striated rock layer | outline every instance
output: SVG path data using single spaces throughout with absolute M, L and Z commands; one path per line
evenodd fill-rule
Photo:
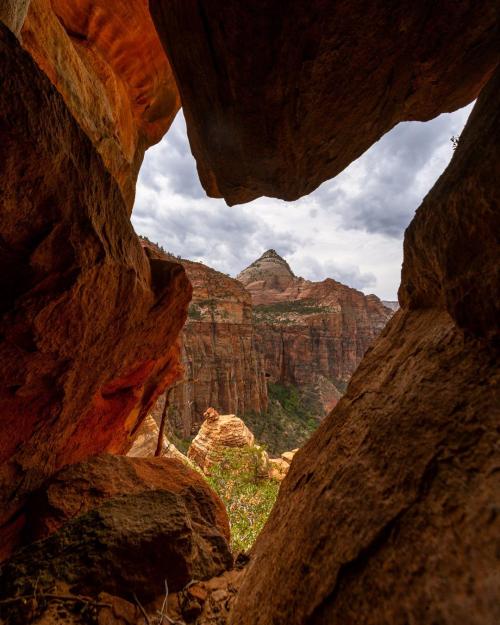
M 59 467 L 102 451 L 119 452 L 128 449 L 131 433 L 146 415 L 160 392 L 179 375 L 177 336 L 185 320 L 191 287 L 180 264 L 164 260 L 149 260 L 141 248 L 129 220 L 128 209 L 119 188 L 90 141 L 71 114 L 61 96 L 10 32 L 0 23 L 0 141 L 2 148 L 0 163 L 0 196 L 2 219 L 0 225 L 1 292 L 0 345 L 0 410 L 3 431 L 0 442 L 0 557 L 14 546 L 24 523 L 22 508 L 25 496 Z
M 269 250 L 236 277 L 252 295 L 256 348 L 262 356 L 267 378 L 272 382 L 295 385 L 302 390 L 318 397 L 321 406 L 319 418 L 325 415 L 336 405 L 348 381 L 366 352 L 393 313 L 374 295 L 367 295 L 329 278 L 321 282 L 312 282 L 295 276 L 286 261 L 273 250 Z
M 305 447 L 296 454 L 269 521 L 257 541 L 230 621 L 236 625 L 282 623 L 301 625 L 332 624 L 428 623 L 489 625 L 500 620 L 498 598 L 499 500 L 498 439 L 500 384 L 498 345 L 486 339 L 498 333 L 498 317 L 492 317 L 498 302 L 498 197 L 500 114 L 500 68 L 477 101 L 449 167 L 424 200 L 406 234 L 400 310 L 389 323 L 352 378 L 346 394 Z M 464 254 L 468 268 L 458 273 Z
M 401 120 L 428 120 L 442 112 L 458 109 L 474 99 L 498 62 L 498 42 L 495 34 L 498 18 L 498 4 L 491 0 L 485 2 L 434 0 L 387 2 L 383 0 L 341 0 L 334 3 L 323 0 L 277 2 L 273 0 L 244 3 L 238 0 L 190 2 L 183 0 L 155 0 L 150 3 L 152 15 L 172 65 L 182 99 L 191 147 L 202 183 L 209 196 L 224 197 L 229 204 L 241 203 L 263 195 L 293 200 L 314 190 L 320 183 L 336 175 Z
M 188 458 L 194 461 L 205 472 L 216 459 L 213 455 L 221 448 L 240 448 L 254 445 L 254 435 L 246 426 L 242 420 L 233 414 L 227 415 L 220 415 L 214 408 L 209 408 L 204 415 L 205 419 L 197 435 L 192 442 L 188 451 Z
M 203 420 L 203 414 L 209 406 L 214 406 L 222 413 L 243 415 L 251 411 L 258 413 L 265 411 L 268 404 L 266 378 L 262 358 L 255 348 L 255 331 L 252 319 L 251 297 L 240 282 L 203 264 L 180 259 L 193 288 L 193 296 L 189 309 L 188 320 L 182 331 L 181 359 L 184 366 L 184 382 L 175 386 L 170 395 L 169 419 L 178 434 L 186 438 L 197 432 Z M 157 247 L 143 239 L 142 244 L 148 249 L 150 254 L 163 258 L 175 258 L 161 252 Z M 161 397 L 153 410 L 154 418 L 159 422 L 165 399 Z

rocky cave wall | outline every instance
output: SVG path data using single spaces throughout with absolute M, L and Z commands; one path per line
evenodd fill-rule
M 380 622 L 498 623 L 496 540 L 498 536 L 498 342 L 498 178 L 499 95 L 498 54 L 498 8 L 495 2 L 342 2 L 278 3 L 265 0 L 249 4 L 151 0 L 150 8 L 178 86 L 201 179 L 208 193 L 235 203 L 265 194 L 293 200 L 337 173 L 401 119 L 425 119 L 462 106 L 481 93 L 450 166 L 423 203 L 406 235 L 400 310 L 365 357 L 338 406 L 294 460 L 271 516 L 256 544 L 230 622 L 300 624 Z M 116 163 L 126 151 L 131 167 L 117 170 L 70 101 L 63 85 L 44 73 L 9 30 L 0 26 L 1 256 L 3 261 L 0 360 L 2 547 L 13 548 L 23 522 L 23 498 L 58 467 L 104 450 L 119 452 L 155 397 L 177 374 L 177 335 L 185 318 L 190 288 L 181 267 L 143 254 L 130 225 L 131 185 L 138 160 L 134 139 L 125 150 L 116 139 Z M 0 18 L 19 34 L 26 4 L 2 0 Z M 90 29 L 75 30 L 78 54 L 87 64 L 94 40 Z M 73 24 L 71 10 L 53 2 L 59 24 Z M 130 21 L 109 41 L 113 51 L 135 22 Z
M 1 25 L 0 52 L 0 142 L 2 154 L 0 165 L 2 291 L 0 343 L 2 437 L 0 444 L 0 542 L 3 556 L 15 545 L 24 524 L 23 504 L 26 496 L 60 466 L 103 451 L 122 452 L 130 445 L 130 435 L 152 405 L 158 394 L 179 375 L 177 336 L 185 320 L 191 287 L 180 264 L 147 259 L 129 222 L 129 209 L 119 185 L 58 91 L 6 27 Z

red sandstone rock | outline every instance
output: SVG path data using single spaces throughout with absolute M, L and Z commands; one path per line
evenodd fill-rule
M 105 165 L 118 183 L 130 211 L 133 205 L 136 179 L 146 148 L 159 141 L 168 129 L 180 106 L 179 96 L 169 63 L 160 43 L 149 13 L 148 0 L 32 0 L 21 33 L 23 45 L 62 95 L 68 108 L 101 156 Z
M 483 338 L 498 331 L 498 322 L 490 314 L 496 304 L 496 289 L 488 290 L 489 280 L 498 271 L 498 258 L 493 262 L 492 240 L 479 224 L 498 222 L 491 212 L 498 201 L 498 155 L 500 74 L 499 70 L 480 96 L 449 167 L 425 199 L 406 235 L 402 297 L 403 309 L 395 315 L 357 369 L 342 400 L 295 457 L 268 523 L 258 538 L 230 622 L 235 625 L 281 623 L 301 625 L 407 623 L 428 623 L 489 625 L 500 620 L 497 588 L 498 574 L 499 523 L 495 510 L 500 505 L 498 475 L 498 432 L 500 396 L 498 347 Z M 480 305 L 475 299 L 450 299 L 438 294 L 476 292 L 486 265 L 479 270 L 480 261 L 489 263 Z M 471 269 L 458 276 L 454 271 L 455 253 L 459 267 L 464 252 Z M 464 319 L 471 320 L 475 309 L 481 314 L 475 323 L 466 323 L 467 333 L 461 329 Z
M 317 416 L 322 417 L 334 407 L 340 398 L 342 388 L 348 381 L 366 352 L 393 313 L 376 296 L 364 294 L 329 278 L 321 282 L 312 282 L 295 276 L 286 261 L 273 250 L 269 250 L 237 276 L 251 294 L 254 309 L 256 348 L 263 357 L 266 376 L 270 381 L 293 385 L 317 395 L 325 411 Z
M 70 114 L 60 95 L 8 30 L 0 24 L 0 138 L 2 154 L 0 161 L 1 243 L 0 398 L 2 422 L 0 445 L 0 556 L 14 546 L 23 524 L 22 506 L 25 496 L 61 466 L 103 451 L 124 452 L 131 444 L 130 435 L 149 411 L 157 397 L 179 374 L 177 336 L 185 320 L 191 288 L 181 265 L 163 260 L 150 261 L 141 249 L 128 217 L 128 210 L 117 185 L 104 166 L 93 145 Z
M 192 442 L 188 451 L 188 458 L 192 460 L 205 472 L 214 463 L 217 451 L 221 448 L 237 448 L 253 446 L 254 442 L 254 435 L 245 425 L 243 421 L 234 415 L 220 415 L 212 408 L 210 408 L 204 413 L 205 419 L 197 435 Z
M 396 4 L 380 0 L 342 0 L 334 3 L 323 0 L 277 2 L 273 0 L 246 3 L 236 0 L 197 2 L 182 0 L 155 0 L 150 3 L 152 15 L 171 63 L 181 95 L 191 147 L 203 186 L 210 196 L 224 197 L 229 204 L 241 203 L 263 195 L 293 200 L 314 190 L 322 181 L 332 178 L 399 122 L 405 120 L 429 120 L 441 112 L 456 110 L 474 99 L 499 60 L 496 30 L 498 16 L 496 2 L 401 1 Z
M 198 473 L 178 460 L 170 458 L 135 458 L 103 454 L 63 469 L 54 475 L 37 494 L 31 497 L 28 509 L 28 529 L 27 542 L 45 538 L 56 531 L 70 520 L 100 506 L 104 501 L 123 495 L 130 495 L 154 490 L 171 492 L 182 497 L 195 521 L 204 522 L 216 528 L 225 538 L 229 539 L 229 524 L 227 514 L 222 502 Z
M 165 459 L 136 459 L 101 456 L 81 465 L 70 467 L 57 476 L 57 490 L 63 497 L 57 500 L 53 491 L 49 496 L 53 505 L 66 516 L 66 521 L 58 531 L 47 538 L 30 544 L 3 565 L 0 574 L 1 597 L 10 597 L 39 576 L 39 593 L 49 592 L 52 582 L 70 583 L 73 593 L 94 596 L 103 591 L 128 599 L 135 592 L 143 602 L 165 594 L 164 580 L 172 591 L 178 591 L 193 579 L 200 580 L 217 576 L 232 566 L 233 561 L 228 543 L 217 525 L 216 510 L 224 511 L 222 503 L 199 475 L 178 462 Z M 88 484 L 87 496 L 77 510 L 71 509 L 76 493 L 84 492 Z M 67 493 L 70 498 L 69 506 L 64 497 Z M 106 491 L 100 491 L 104 483 Z
M 209 406 L 214 406 L 222 413 L 244 415 L 252 411 L 259 413 L 267 409 L 267 389 L 262 356 L 255 350 L 255 334 L 252 319 L 251 297 L 240 282 L 203 264 L 179 259 L 194 289 L 187 322 L 183 329 L 181 358 L 185 371 L 185 383 L 176 385 L 170 395 L 170 408 L 169 417 L 177 432 L 186 438 L 197 432 L 203 420 L 203 414 Z M 141 240 L 151 255 L 171 259 L 147 241 Z M 160 419 L 164 401 L 162 396 L 152 411 L 156 420 Z

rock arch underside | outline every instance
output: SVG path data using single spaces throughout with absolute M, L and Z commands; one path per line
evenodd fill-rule
M 0 256 L 2 260 L 0 338 L 0 554 L 7 559 L 25 543 L 32 494 L 59 469 L 104 452 L 124 454 L 156 398 L 180 375 L 177 338 L 186 316 L 192 289 L 181 265 L 146 255 L 129 223 L 136 180 L 145 150 L 164 135 L 182 103 L 192 150 L 206 194 L 237 204 L 264 195 L 293 201 L 333 177 L 400 121 L 429 119 L 477 100 L 449 166 L 424 199 L 405 235 L 399 310 L 365 356 L 341 401 L 295 458 L 269 520 L 254 547 L 228 621 L 235 624 L 491 624 L 500 622 L 499 519 L 500 496 L 498 326 L 500 317 L 499 206 L 500 75 L 497 2 L 342 0 L 225 2 L 197 0 L 0 0 Z

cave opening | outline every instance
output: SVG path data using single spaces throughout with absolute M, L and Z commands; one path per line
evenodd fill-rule
M 0 1 L 0 240 L 2 307 L 0 328 L 0 622 L 145 624 L 157 622 L 316 625 L 343 623 L 487 624 L 499 621 L 498 587 L 498 336 L 500 268 L 498 249 L 499 110 L 498 15 L 496 3 L 328 2 L 249 3 L 124 0 Z M 228 203 L 204 204 L 193 170 L 185 177 L 185 138 L 164 157 L 170 178 L 144 169 L 139 190 L 154 203 L 136 208 L 134 221 L 146 218 L 163 187 L 189 191 L 168 196 L 171 257 L 135 232 L 130 219 L 143 152 L 163 138 L 182 103 L 202 188 Z M 439 129 L 387 150 L 388 158 L 408 164 L 411 175 L 386 176 L 380 145 L 408 127 L 400 121 L 431 119 L 477 101 L 457 142 L 458 128 L 441 135 Z M 190 460 L 160 435 L 171 405 L 164 403 L 157 423 L 150 410 L 167 387 L 178 393 L 179 423 L 189 429 L 191 406 L 202 422 Z M 273 486 L 258 493 L 265 513 L 255 520 L 255 490 L 237 531 L 254 533 L 235 559 L 226 504 L 213 492 L 222 487 Z M 381 269 L 391 254 L 370 249 L 368 235 L 395 245 L 414 208 L 397 199 L 403 189 L 420 204 L 404 235 L 398 312 L 368 324 L 369 315 L 391 314 L 372 290 L 393 302 L 401 254 L 388 273 Z M 433 141 L 438 152 L 440 140 L 454 154 L 447 168 L 424 197 L 429 170 L 419 159 Z M 210 366 L 180 370 L 196 349 L 214 355 Z M 266 432 L 268 450 L 287 433 L 287 450 L 276 457 L 256 448 Z M 310 401 L 320 397 L 329 416 L 310 424 Z M 292 450 L 294 430 L 289 426 L 292 412 L 305 442 Z M 208 408 L 221 392 L 236 408 Z M 262 417 L 268 405 L 275 407 L 275 429 Z M 355 341 L 338 334 L 326 341 L 336 321 Z M 295 387 L 313 373 L 313 382 L 302 396 Z M 191 391 L 194 383 L 204 390 L 199 406 Z M 182 261 L 184 249 L 207 262 Z M 231 483 L 241 471 L 250 474 L 245 485 Z M 371 163 L 355 162 L 374 145 Z M 204 228 L 186 231 L 190 215 Z M 208 452 L 214 438 L 222 443 L 213 457 Z M 177 340 L 191 328 L 191 342 Z
M 239 456 L 234 451 L 209 468 L 202 456 L 200 468 L 218 476 L 209 479 L 226 504 L 235 533 L 247 533 L 247 540 L 237 536 L 232 548 L 249 550 L 259 531 L 250 531 L 243 510 L 248 505 L 241 493 L 227 488 L 228 477 L 241 473 L 243 482 L 260 481 L 259 464 L 270 462 L 270 475 L 281 481 L 288 470 L 289 462 L 340 400 L 365 353 L 399 306 L 397 299 L 403 255 L 403 235 L 419 204 L 448 165 L 474 103 L 454 112 L 442 114 L 428 122 L 401 122 L 337 176 L 307 196 L 291 203 L 267 197 L 230 208 L 224 201 L 207 197 L 200 183 L 189 145 L 182 108 L 162 141 L 147 151 L 139 175 L 132 222 L 144 245 L 152 245 L 158 253 L 183 263 L 195 289 L 181 338 L 184 378 L 157 400 L 144 431 L 166 421 L 167 445 L 198 460 L 198 450 L 189 452 L 209 410 L 239 417 L 251 431 L 236 444 L 265 449 L 266 460 Z M 256 522 L 259 529 L 269 514 L 278 489 L 262 505 L 257 488 L 249 494 L 261 516 Z M 292 288 L 284 276 L 273 274 L 273 264 L 293 274 Z M 352 305 L 351 299 L 357 296 L 364 307 L 362 316 Z M 144 453 L 142 441 L 131 453 Z M 363 337 L 363 323 L 374 327 Z M 301 281 L 311 285 L 303 297 Z M 242 299 L 241 291 L 249 288 L 250 298 Z M 256 265 L 260 272 L 257 286 L 255 282 Z M 377 303 L 387 310 L 381 315 Z

